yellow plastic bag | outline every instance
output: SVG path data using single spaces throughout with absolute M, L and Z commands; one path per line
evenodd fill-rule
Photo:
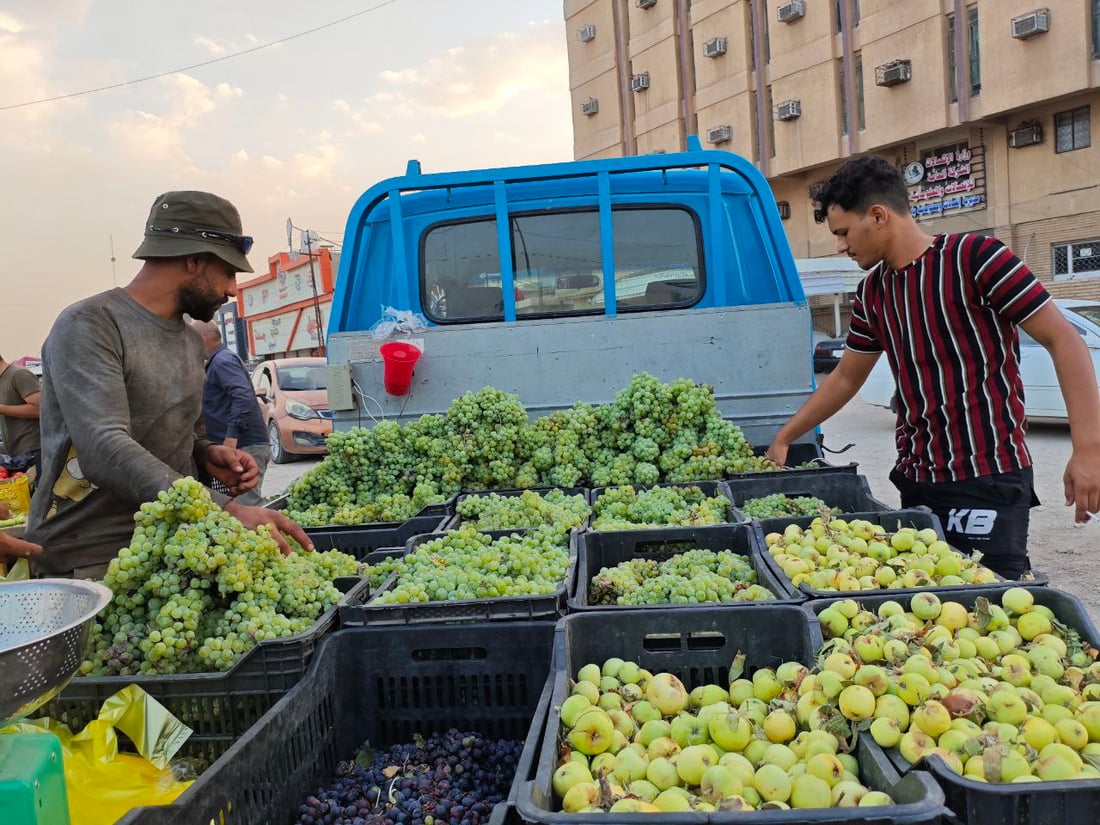
M 170 804 L 190 785 L 190 781 L 179 781 L 170 764 L 172 758 L 192 732 L 138 685 L 130 685 L 105 701 L 98 717 L 77 734 L 73 734 L 67 726 L 52 719 L 27 720 L 5 728 L 0 734 L 51 732 L 61 740 L 71 825 L 112 825 L 134 807 Z M 127 734 L 142 755 L 118 752 L 116 728 Z
M 7 503 L 14 515 L 20 513 L 26 514 L 29 510 L 30 504 L 30 483 L 28 477 L 24 475 L 13 478 L 0 479 L 0 502 Z

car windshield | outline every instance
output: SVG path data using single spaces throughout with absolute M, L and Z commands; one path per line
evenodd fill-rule
M 277 378 L 279 386 L 285 391 L 326 390 L 326 365 L 298 365 L 296 366 L 286 366 L 277 368 Z

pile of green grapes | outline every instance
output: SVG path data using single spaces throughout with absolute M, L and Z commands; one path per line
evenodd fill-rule
M 624 486 L 609 489 L 599 495 L 593 505 L 595 516 L 591 529 L 598 531 L 631 530 L 665 526 L 695 526 L 725 523 L 728 519 L 729 498 L 719 495 L 709 498 L 698 486 L 672 487 L 656 487 L 644 490 Z
M 591 579 L 589 604 L 626 605 L 697 604 L 771 600 L 776 596 L 756 581 L 756 573 L 749 559 L 730 550 L 715 551 L 696 548 L 675 555 L 661 562 L 651 559 L 633 559 L 612 567 L 604 567 Z
M 737 473 L 780 468 L 765 457 L 756 457 L 740 428 L 720 416 L 712 387 L 681 378 L 664 384 L 650 374 L 638 373 L 610 404 L 582 404 L 531 420 L 517 396 L 489 387 L 460 396 L 443 415 L 426 415 L 402 427 L 394 421 L 332 434 L 327 441 L 329 455 L 290 487 L 286 514 L 305 526 L 401 520 L 464 489 L 604 486 L 718 479 Z
M 790 517 L 817 516 L 827 507 L 826 503 L 819 498 L 808 496 L 789 497 L 780 493 L 749 499 L 740 505 L 740 509 L 747 517 L 762 519 Z
M 90 657 L 81 664 L 80 674 L 95 676 L 181 673 L 226 670 L 259 641 L 291 636 L 308 630 L 342 595 L 332 582 L 335 577 L 358 575 L 359 565 L 353 557 L 336 551 L 307 553 L 298 551 L 284 557 L 265 526 L 253 532 L 212 502 L 209 491 L 193 478 L 184 478 L 139 509 L 131 542 L 110 563 L 104 582 L 115 596 L 95 622 Z
M 470 525 L 480 530 L 503 530 L 549 526 L 564 532 L 583 524 L 592 512 L 583 495 L 566 495 L 562 490 L 551 490 L 544 494 L 529 490 L 515 496 L 504 496 L 494 493 L 467 496 L 458 502 L 455 510 L 463 525 Z
M 569 553 L 564 534 L 552 527 L 543 527 L 494 539 L 469 525 L 443 534 L 420 545 L 403 557 L 381 563 L 396 575 L 396 580 L 373 600 L 372 604 L 400 604 L 482 599 L 510 596 L 548 595 L 561 588 L 569 562 Z

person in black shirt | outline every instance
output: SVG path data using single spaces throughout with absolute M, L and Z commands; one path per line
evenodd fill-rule
M 192 324 L 202 337 L 207 349 L 206 375 L 203 393 L 203 412 L 208 437 L 215 443 L 242 450 L 254 458 L 259 469 L 259 478 L 253 488 L 237 496 L 236 500 L 243 505 L 261 505 L 265 502 L 260 491 L 271 453 L 266 429 L 254 389 L 243 364 L 238 356 L 227 349 L 222 340 L 218 326 L 211 322 L 196 321 Z

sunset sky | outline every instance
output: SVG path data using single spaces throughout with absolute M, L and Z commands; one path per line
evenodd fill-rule
M 241 210 L 246 231 L 257 238 L 250 260 L 257 271 L 286 244 L 285 219 L 338 243 L 353 200 L 377 180 L 403 173 L 408 159 L 418 158 L 425 172 L 566 160 L 573 156 L 564 24 L 561 0 L 315 0 L 307 4 L 278 0 L 194 0 L 185 4 L 148 3 L 143 0 L 0 0 L 0 166 L 3 170 L 0 215 L 9 253 L 2 277 L 0 355 L 9 360 L 37 353 L 57 313 L 71 302 L 130 280 L 140 265 L 131 258 L 155 195 L 171 189 L 206 189 L 230 198 Z M 206 65 L 201 64 L 300 34 L 286 42 Z M 115 84 L 127 84 L 90 94 L 73 94 Z M 65 95 L 65 99 L 20 105 Z

